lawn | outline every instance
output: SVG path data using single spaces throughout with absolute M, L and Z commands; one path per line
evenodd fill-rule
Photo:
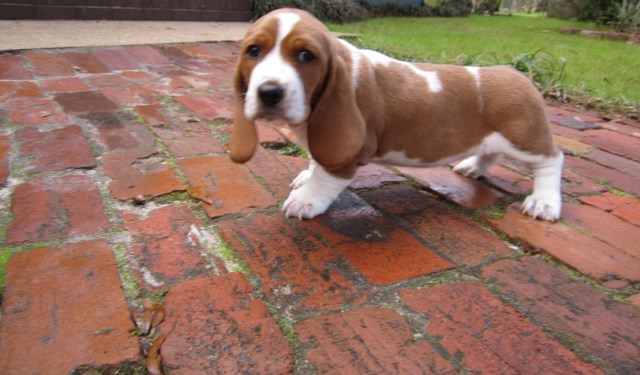
M 521 15 L 485 16 L 473 15 L 465 18 L 381 18 L 341 25 L 329 24 L 330 30 L 358 34 L 360 38 L 356 42 L 359 46 L 374 49 L 410 60 L 464 64 L 475 63 L 481 65 L 510 63 L 516 56 L 543 49 L 544 54 L 551 53 L 558 62 L 563 57 L 566 61 L 566 76 L 564 84 L 571 95 L 586 95 L 609 104 L 622 104 L 628 107 L 640 108 L 640 45 L 632 45 L 625 42 L 590 38 L 578 35 L 571 35 L 560 32 L 560 26 L 570 26 L 580 28 L 594 28 L 595 26 L 584 23 L 559 20 L 540 16 Z

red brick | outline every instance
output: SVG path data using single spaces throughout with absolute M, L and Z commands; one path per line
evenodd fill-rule
M 273 206 L 277 201 L 258 184 L 244 166 L 233 163 L 227 156 L 210 156 L 179 160 L 179 166 L 189 180 L 189 184 L 194 188 L 209 196 L 211 204 L 205 203 L 204 208 L 209 217 L 217 217 L 238 212 L 244 212 L 252 208 Z
M 90 124 L 98 130 L 98 139 L 109 151 L 120 150 L 149 149 L 153 147 L 155 143 L 155 137 L 144 125 L 134 122 L 130 116 L 121 113 L 107 112 L 97 112 L 81 116 L 86 119 Z
M 123 78 L 121 74 L 93 74 L 95 75 L 90 75 L 85 79 L 92 85 L 98 87 L 120 86 L 130 84 L 125 78 Z
M 30 124 L 41 124 L 64 123 L 68 121 L 67 115 L 58 108 L 52 100 L 48 99 L 19 99 L 7 102 L 6 105 L 8 116 L 11 121 L 15 123 Z
M 132 56 L 139 62 L 146 65 L 159 65 L 168 64 L 170 61 L 163 55 L 159 52 L 157 48 L 150 46 L 126 46 L 124 48 L 128 54 Z
M 166 287 L 187 280 L 210 275 L 212 266 L 200 255 L 206 252 L 204 246 L 197 237 L 201 224 L 193 214 L 186 207 L 166 206 L 151 212 L 144 220 L 128 213 L 123 214 L 126 222 L 122 227 L 132 235 L 132 247 L 137 261 L 145 275 L 140 277 L 152 288 Z
M 159 77 L 149 72 L 140 70 L 136 70 L 132 71 L 125 71 L 121 73 L 121 76 L 127 79 L 135 82 L 146 81 L 153 81 L 159 79 Z
M 603 372 L 594 366 L 583 362 L 573 353 L 551 339 L 540 329 L 511 307 L 504 304 L 483 287 L 477 284 L 465 281 L 451 284 L 414 290 L 406 289 L 400 291 L 400 298 L 415 312 L 426 314 L 428 321 L 424 329 L 427 334 L 439 338 L 439 343 L 453 356 L 458 357 L 471 373 L 503 374 L 507 373 L 520 374 L 568 373 L 575 374 L 602 374 Z
M 356 189 L 371 188 L 378 187 L 386 183 L 407 181 L 405 178 L 395 173 L 387 167 L 378 164 L 371 163 L 358 169 L 355 180 L 351 183 L 350 187 Z
M 33 78 L 33 74 L 26 68 L 26 59 L 20 55 L 2 54 L 0 57 L 0 80 L 28 80 Z
M 234 117 L 232 108 L 228 103 L 222 100 L 209 96 L 194 94 L 185 94 L 187 95 L 177 96 L 174 99 L 178 102 L 199 115 L 208 120 L 223 119 L 230 119 Z
M 191 87 L 198 90 L 208 90 L 212 88 L 211 81 L 207 77 L 198 75 L 183 75 L 175 77 L 176 79 L 185 83 Z
M 170 45 L 159 45 L 155 48 L 166 57 L 173 63 L 190 60 L 194 58 L 191 55 L 181 49 L 180 46 L 174 45 L 176 46 Z
M 98 48 L 93 50 L 93 55 L 95 56 L 105 65 L 112 71 L 123 70 L 132 70 L 139 69 L 140 67 L 136 60 L 129 55 L 124 49 L 120 48 L 112 49 L 102 48 Z
M 113 252 L 105 240 L 71 244 L 56 248 L 47 248 L 25 251 L 16 254 L 8 263 L 2 309 L 3 324 L 0 329 L 0 373 L 7 374 L 31 373 L 46 374 L 69 374 L 80 366 L 98 367 L 140 360 L 138 339 L 131 333 L 134 328 L 121 286 Z
M 630 297 L 629 298 L 630 303 L 634 306 L 638 308 L 640 308 L 640 294 L 636 294 Z
M 21 143 L 20 148 L 21 158 L 28 160 L 32 166 L 32 172 L 39 173 L 43 172 L 62 171 L 71 168 L 92 168 L 96 166 L 95 159 L 91 151 L 89 144 L 83 134 L 82 130 L 79 126 L 73 125 L 68 127 L 47 131 L 42 131 L 34 127 L 28 127 L 20 129 L 16 132 L 16 139 Z
M 90 87 L 80 79 L 75 77 L 70 77 L 68 78 L 59 78 L 44 80 L 40 82 L 41 85 L 44 90 L 55 92 L 69 92 L 86 91 L 90 90 Z
M 533 187 L 533 184 L 530 177 L 520 174 L 500 165 L 493 165 L 490 169 L 488 174 L 484 177 L 487 182 L 509 193 L 517 195 L 524 195 L 531 192 Z
M 398 170 L 404 174 L 410 176 L 422 185 L 432 190 L 467 209 L 472 209 L 491 205 L 503 195 L 480 182 L 473 179 L 459 175 L 448 168 L 419 168 L 399 167 Z
M 620 219 L 597 208 L 585 205 L 565 203 L 562 209 L 562 217 L 567 220 L 586 230 L 592 235 L 640 260 L 640 246 L 638 246 L 638 239 L 640 239 L 640 227 L 628 223 Z
M 365 199 L 381 210 L 392 215 L 399 216 L 404 224 L 413 231 L 429 245 L 431 249 L 444 256 L 449 260 L 457 264 L 469 266 L 475 266 L 493 257 L 508 255 L 512 253 L 508 246 L 496 236 L 469 218 L 452 210 L 449 206 L 434 199 L 427 194 L 410 187 L 404 186 L 398 188 L 378 190 L 362 194 Z
M 607 190 L 606 186 L 599 184 L 588 178 L 572 171 L 569 169 L 564 169 L 562 172 L 562 184 L 561 188 L 563 193 L 575 196 L 592 193 L 602 192 Z
M 181 46 L 181 49 L 191 55 L 199 59 L 205 59 L 216 58 L 217 54 L 210 50 L 206 48 L 201 44 L 187 44 Z
M 155 99 L 151 94 L 140 88 L 131 84 L 124 85 L 105 87 L 100 89 L 100 93 L 121 107 L 130 107 L 147 104 L 154 103 Z
M 240 252 L 255 274 L 261 279 L 265 295 L 282 314 L 305 314 L 320 311 L 341 309 L 346 305 L 365 303 L 368 287 L 357 282 L 357 270 L 352 266 L 332 248 L 326 246 L 316 234 L 293 228 L 280 212 L 274 215 L 256 214 L 250 215 L 232 222 L 222 221 L 220 225 L 222 234 L 226 240 L 231 242 L 233 249 Z
M 168 336 L 161 347 L 161 352 L 164 365 L 171 370 L 171 374 L 231 374 L 240 373 L 263 374 L 285 374 L 293 372 L 293 353 L 275 321 L 262 301 L 252 298 L 253 289 L 243 276 L 237 272 L 207 279 L 201 279 L 184 282 L 172 288 L 167 295 L 165 305 L 165 320 L 158 328 Z
M 616 216 L 628 222 L 636 225 L 640 225 L 640 201 L 631 197 L 615 195 L 609 192 L 599 195 L 579 197 L 579 200 L 584 203 L 594 206 L 611 213 Z
M 7 181 L 9 174 L 10 157 L 11 145 L 11 138 L 6 135 L 0 135 L 0 187 L 6 186 Z
M 351 311 L 312 318 L 296 324 L 295 328 L 300 342 L 310 347 L 307 352 L 307 357 L 318 373 L 323 374 L 417 374 L 421 373 L 452 374 L 457 372 L 428 342 L 413 339 L 412 329 L 403 318 L 392 310 L 365 307 Z
M 619 118 L 606 122 L 600 122 L 596 123 L 603 128 L 623 134 L 635 137 L 638 137 L 640 126 L 638 123 L 633 121 L 633 120 L 621 118 Z
M 491 283 L 500 285 L 502 292 L 508 294 L 511 300 L 518 300 L 518 305 L 555 330 L 583 345 L 592 356 L 598 358 L 617 374 L 632 374 L 640 368 L 640 313 L 629 306 L 616 302 L 586 283 L 575 280 L 543 260 L 524 256 L 521 260 L 504 260 L 486 267 L 483 271 L 483 277 Z
M 318 217 L 310 226 L 299 224 L 303 228 L 312 227 L 324 236 L 327 242 L 344 255 L 370 282 L 380 285 L 390 284 L 433 273 L 453 268 L 453 266 L 437 255 L 413 236 L 389 222 L 379 213 L 355 194 L 347 192 L 342 194 L 327 213 Z
M 107 230 L 109 225 L 98 189 L 89 176 L 75 175 L 68 176 L 37 178 L 17 186 L 13 192 L 12 209 L 15 218 L 7 232 L 8 243 L 38 242 L 74 236 L 95 234 Z
M 176 61 L 176 65 L 180 66 L 188 71 L 193 72 L 199 74 L 204 74 L 213 73 L 218 71 L 217 67 L 209 63 L 191 59 L 187 60 Z
M 307 168 L 309 161 L 305 159 L 282 155 L 271 152 L 261 147 L 258 147 L 254 156 L 246 165 L 251 171 L 255 175 L 263 180 L 270 191 L 274 193 L 278 199 L 283 200 L 287 198 L 291 189 L 289 185 L 294 178 L 303 170 Z
M 149 105 L 141 105 L 135 107 L 136 112 L 143 118 L 148 125 L 154 127 L 166 125 L 168 124 L 168 120 L 160 110 L 162 107 L 157 104 L 151 104 Z
M 591 130 L 585 132 L 586 135 L 582 137 L 582 141 L 617 155 L 632 159 L 636 161 L 640 161 L 640 138 L 634 137 L 603 129 Z
M 170 96 L 183 95 L 189 91 L 189 87 L 180 81 L 175 79 L 168 78 L 160 81 L 140 82 L 139 81 L 138 85 L 147 91 L 153 93 L 158 96 Z
M 62 93 L 55 96 L 55 100 L 63 107 L 65 111 L 71 114 L 80 114 L 94 112 L 99 112 L 112 111 L 117 109 L 117 105 L 103 95 L 103 94 L 90 91 L 83 92 Z
M 570 170 L 576 173 L 589 178 L 596 182 L 609 185 L 629 193 L 636 195 L 640 195 L 640 185 L 637 180 L 624 173 L 618 171 L 614 169 L 608 168 L 592 162 L 582 159 L 569 156 L 565 156 L 564 170 Z
M 499 230 L 516 240 L 524 243 L 530 248 L 547 253 L 583 273 L 601 280 L 606 280 L 612 278 L 628 280 L 632 282 L 640 280 L 640 260 L 636 259 L 625 253 L 581 232 L 572 226 L 560 222 L 552 223 L 544 221 L 534 220 L 520 212 L 519 205 L 515 204 L 510 206 L 502 219 L 489 219 L 490 223 Z
M 107 73 L 111 70 L 106 66 L 96 57 L 90 53 L 84 52 L 71 51 L 63 53 L 64 58 L 68 61 L 71 66 L 76 70 L 83 73 Z
M 13 82 L 0 82 L 0 100 L 3 100 L 7 98 L 42 98 L 43 94 L 39 87 L 35 83 L 31 82 L 21 81 L 15 81 Z
M 153 157 L 158 152 L 154 150 L 136 150 L 132 151 L 114 152 L 102 156 L 103 171 L 112 180 L 109 185 L 109 189 L 114 198 L 125 201 L 130 200 L 137 196 L 154 197 L 166 194 L 175 191 L 183 191 L 187 189 L 177 177 L 174 169 L 164 162 L 164 158 L 160 155 Z
M 164 142 L 175 157 L 180 158 L 188 156 L 193 156 L 201 154 L 220 153 L 224 153 L 225 151 L 222 145 L 217 139 L 212 136 L 211 131 L 206 125 L 200 122 L 190 121 L 183 121 L 178 119 L 174 119 L 168 122 L 163 126 L 156 127 L 154 131 Z
M 31 63 L 36 74 L 40 76 L 72 76 L 76 74 L 74 70 L 63 56 L 59 54 L 40 51 L 27 51 L 26 55 Z
M 573 155 L 581 155 L 593 151 L 594 147 L 571 138 L 566 137 L 559 135 L 553 135 L 553 140 L 556 146 L 566 153 Z
M 603 166 L 611 168 L 626 174 L 631 178 L 635 180 L 640 184 L 640 163 L 634 161 L 624 157 L 619 156 L 603 151 L 597 149 L 587 154 L 583 155 L 584 158 L 591 160 Z

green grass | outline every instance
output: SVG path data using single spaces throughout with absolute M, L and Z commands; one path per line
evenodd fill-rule
M 566 61 L 565 85 L 570 95 L 587 96 L 610 105 L 615 104 L 622 105 L 636 111 L 640 105 L 640 46 L 623 42 L 598 39 L 566 34 L 559 31 L 560 26 L 597 29 L 597 26 L 583 22 L 571 22 L 539 16 L 521 15 L 488 17 L 473 15 L 465 18 L 381 18 L 341 25 L 329 24 L 330 30 L 358 34 L 361 39 L 355 43 L 360 46 L 373 49 L 406 59 L 442 63 L 475 64 L 509 64 L 518 56 L 524 53 L 533 53 L 540 50 Z

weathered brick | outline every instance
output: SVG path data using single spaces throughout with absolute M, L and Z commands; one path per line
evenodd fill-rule
M 553 134 L 553 140 L 556 146 L 566 153 L 574 155 L 581 155 L 593 151 L 594 147 L 590 145 L 576 140 L 571 138 Z
M 517 195 L 523 195 L 531 192 L 533 187 L 533 183 L 530 177 L 515 172 L 501 165 L 494 165 L 489 170 L 488 174 L 484 177 L 487 182 L 509 193 Z
M 601 280 L 606 280 L 611 278 L 624 279 L 634 282 L 640 280 L 640 260 L 633 257 L 597 239 L 582 233 L 572 226 L 559 222 L 553 223 L 545 221 L 534 220 L 520 212 L 518 205 L 514 204 L 509 207 L 502 219 L 488 219 L 493 226 L 515 239 L 538 251 L 542 251 L 553 256 L 563 262 L 585 274 Z
M 155 102 L 153 95 L 138 87 L 132 84 L 124 84 L 126 85 L 103 87 L 105 88 L 100 89 L 100 93 L 121 107 L 131 107 L 146 104 L 150 104 Z
M 152 46 L 126 46 L 124 48 L 128 54 L 134 57 L 138 61 L 143 64 L 148 65 L 159 65 L 168 64 L 170 61 L 163 55 L 156 48 Z
M 113 197 L 125 201 L 130 200 L 137 196 L 152 197 L 163 195 L 175 191 L 183 191 L 187 189 L 177 177 L 174 169 L 165 163 L 161 155 L 155 156 L 157 150 L 139 150 L 108 153 L 102 156 L 103 170 L 106 175 L 111 178 L 109 188 Z
M 630 374 L 640 371 L 640 313 L 629 306 L 614 301 L 609 297 L 587 284 L 573 279 L 545 261 L 530 257 L 525 257 L 520 260 L 504 260 L 483 268 L 483 276 L 487 281 L 500 285 L 502 291 L 518 301 L 518 305 L 558 332 L 569 337 L 584 346 L 592 356 L 598 358 L 617 374 Z
M 406 180 L 405 178 L 395 173 L 387 167 L 379 164 L 371 163 L 365 166 L 360 167 L 357 171 L 355 180 L 351 183 L 350 187 L 355 189 L 370 188 L 378 187 L 386 183 L 397 182 L 401 182 Z
M 601 149 L 636 161 L 640 161 L 640 138 L 630 136 L 622 134 L 609 130 L 603 129 L 586 131 L 581 140 L 586 143 L 596 146 Z
M 452 268 L 454 267 L 432 251 L 409 233 L 399 228 L 387 220 L 377 211 L 355 194 L 345 191 L 331 207 L 328 212 L 307 225 L 299 224 L 300 228 L 313 228 L 321 234 L 329 244 L 339 251 L 372 283 L 382 285 L 394 283 Z
M 274 306 L 284 314 L 300 314 L 339 309 L 346 305 L 358 304 L 366 301 L 367 286 L 361 284 L 357 279 L 358 271 L 333 249 L 324 245 L 318 235 L 293 228 L 283 214 L 279 213 L 274 215 L 254 214 L 231 222 L 224 221 L 220 223 L 222 236 L 231 243 L 233 249 L 240 252 L 255 274 L 261 278 L 265 294 L 272 302 Z
M 135 107 L 136 112 L 143 118 L 148 125 L 154 127 L 166 125 L 168 124 L 168 120 L 160 110 L 161 106 L 157 104 L 150 104 L 148 105 L 141 105 Z
M 34 127 L 28 127 L 20 129 L 15 133 L 16 140 L 20 142 L 20 150 L 21 158 L 29 160 L 32 167 L 31 171 L 35 173 L 57 171 L 61 171 L 71 168 L 92 168 L 96 166 L 96 162 L 89 145 L 80 127 L 75 125 L 48 131 L 43 131 Z
M 213 156 L 179 160 L 178 164 L 188 179 L 191 186 L 208 197 L 208 202 L 203 204 L 208 217 L 217 217 L 232 213 L 243 212 L 258 207 L 270 207 L 276 203 L 274 199 L 251 175 L 244 166 L 233 163 L 227 156 Z
M 165 300 L 165 320 L 158 328 L 168 336 L 161 347 L 163 363 L 174 374 L 230 374 L 235 373 L 268 374 L 284 374 L 291 373 L 293 369 L 293 353 L 275 321 L 262 301 L 251 297 L 253 289 L 243 276 L 237 272 L 225 275 L 183 282 L 170 290 Z
M 414 290 L 410 289 L 401 290 L 399 294 L 403 302 L 416 312 L 426 314 L 428 321 L 424 329 L 427 334 L 439 338 L 439 343 L 453 356 L 459 359 L 472 373 L 503 374 L 533 374 L 556 373 L 589 374 L 602 374 L 603 372 L 593 365 L 583 362 L 573 353 L 554 341 L 540 329 L 511 307 L 504 304 L 483 287 L 471 282 L 458 282 L 451 284 Z
M 53 92 L 70 92 L 87 91 L 91 88 L 79 78 L 73 77 L 68 77 L 66 78 L 57 78 L 40 81 L 41 86 L 45 90 Z
M 0 83 L 0 100 L 4 100 L 8 98 L 12 98 L 16 99 L 23 98 L 42 98 L 43 94 L 39 87 L 34 82 L 20 81 L 5 81 Z
M 640 163 L 624 157 L 615 155 L 608 152 L 597 149 L 587 154 L 583 155 L 583 158 L 593 161 L 603 166 L 612 168 L 625 174 L 630 178 L 636 180 L 640 185 Z
M 94 74 L 90 75 L 86 78 L 85 78 L 87 82 L 94 86 L 101 88 L 101 87 L 120 86 L 130 84 L 121 74 L 114 74 L 110 73 L 108 74 Z
M 17 254 L 8 262 L 2 308 L 2 324 L 0 328 L 0 373 L 7 374 L 68 374 L 80 366 L 98 367 L 140 360 L 138 339 L 131 333 L 134 328 L 121 286 L 113 252 L 105 241 L 75 243 L 55 248 L 47 248 L 25 251 Z
M 480 182 L 473 179 L 459 175 L 448 168 L 420 168 L 398 167 L 400 172 L 413 178 L 419 183 L 467 209 L 472 209 L 491 205 L 503 195 Z
M 26 60 L 24 56 L 18 55 L 6 54 L 2 54 L 0 57 L 0 80 L 28 80 L 33 78 L 33 74 L 26 68 Z
M 215 272 L 216 264 L 211 264 L 201 255 L 206 251 L 197 237 L 201 224 L 193 214 L 185 207 L 167 206 L 151 212 L 146 218 L 142 219 L 131 213 L 122 212 L 126 222 L 123 226 L 132 236 L 132 247 L 138 264 L 143 268 L 139 275 L 150 288 L 157 288 L 171 286 L 183 281 L 209 275 Z
M 636 225 L 640 225 L 640 201 L 630 197 L 614 195 L 614 194 L 606 192 L 605 194 L 580 197 L 579 200 L 584 203 L 594 206 L 611 213 L 616 216 L 628 222 Z
M 456 264 L 471 266 L 477 265 L 489 259 L 510 254 L 512 250 L 496 236 L 466 216 L 457 213 L 444 203 L 439 202 L 428 195 L 411 187 L 404 186 L 391 189 L 378 190 L 361 194 L 365 199 L 383 211 L 401 218 L 404 224 L 414 231 L 419 237 L 425 240 L 429 247 Z
M 185 94 L 187 95 L 177 96 L 174 99 L 178 102 L 199 115 L 208 120 L 223 119 L 229 119 L 233 118 L 233 111 L 231 105 L 225 101 L 210 96 L 194 94 Z
M 56 102 L 62 106 L 67 113 L 74 114 L 80 114 L 94 112 L 98 112 L 113 111 L 117 109 L 117 105 L 103 95 L 103 94 L 90 91 L 81 92 L 62 93 L 55 96 Z
M 11 243 L 38 242 L 73 236 L 94 234 L 108 229 L 108 220 L 105 214 L 99 191 L 89 176 L 77 175 L 67 175 L 60 177 L 49 177 L 37 178 L 17 186 L 13 193 L 11 209 L 15 217 L 7 232 L 7 241 Z
M 41 51 L 28 51 L 25 55 L 27 56 L 36 74 L 40 76 L 71 76 L 75 75 L 75 71 L 69 64 L 65 58 L 60 54 Z
M 6 135 L 0 135 L 0 187 L 6 186 L 7 181 L 9 174 L 10 157 L 11 145 L 11 140 L 10 136 Z
M 407 374 L 432 373 L 441 374 L 453 374 L 458 372 L 427 342 L 415 340 L 409 325 L 402 317 L 392 310 L 369 307 L 364 307 L 352 311 L 316 317 L 301 322 L 295 325 L 299 341 L 310 347 L 306 356 L 319 374 L 388 374 L 392 373 Z
M 89 124 L 98 130 L 97 138 L 105 147 L 109 151 L 124 150 L 149 149 L 153 147 L 155 143 L 155 136 L 143 125 L 134 121 L 131 115 L 118 112 L 96 112 L 80 116 L 88 121 Z
M 179 158 L 201 154 L 224 153 L 225 151 L 222 145 L 217 139 L 213 137 L 210 129 L 204 123 L 193 121 L 183 121 L 179 119 L 174 119 L 163 126 L 156 127 L 154 131 L 164 142 L 175 157 Z
M 68 121 L 67 115 L 58 108 L 52 100 L 43 98 L 43 99 L 36 98 L 34 99 L 19 99 L 6 102 L 7 113 L 9 118 L 12 122 L 32 125 L 41 124 L 64 123 Z
M 278 199 L 283 200 L 287 198 L 291 189 L 289 185 L 294 178 L 303 170 L 307 168 L 309 161 L 305 159 L 276 154 L 261 147 L 257 147 L 254 157 L 246 164 L 250 171 L 264 181 L 270 191 L 274 193 Z
M 172 62 L 175 63 L 183 61 L 187 61 L 193 59 L 191 55 L 181 49 L 180 46 L 166 45 L 159 45 L 155 48 Z
M 636 258 L 640 259 L 640 246 L 638 246 L 638 239 L 640 239 L 640 228 L 615 217 L 597 208 L 585 205 L 565 203 L 562 209 L 562 217 L 567 220 L 586 230 L 592 235 L 623 251 Z
M 98 48 L 93 50 L 93 55 L 95 56 L 105 65 L 112 71 L 121 70 L 134 70 L 140 68 L 140 66 L 137 61 L 128 54 L 124 49 L 120 48 Z
M 106 66 L 95 56 L 88 52 L 69 51 L 62 54 L 63 56 L 75 70 L 84 73 L 107 73 L 111 70 Z
M 591 179 L 595 182 L 602 184 L 610 185 L 626 192 L 636 195 L 640 195 L 640 185 L 637 180 L 624 173 L 618 171 L 583 159 L 567 156 L 565 160 L 564 168 Z

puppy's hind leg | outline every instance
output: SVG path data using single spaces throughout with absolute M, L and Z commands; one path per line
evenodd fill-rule
M 554 221 L 560 218 L 562 200 L 561 195 L 561 182 L 562 168 L 564 157 L 562 151 L 556 151 L 555 155 L 541 160 L 531 164 L 533 174 L 534 184 L 533 193 L 527 197 L 522 205 L 522 211 L 530 215 L 535 218 L 540 218 L 545 220 Z
M 497 162 L 502 154 L 496 153 L 489 153 L 487 154 L 483 154 L 475 155 L 463 160 L 454 167 L 453 171 L 468 177 L 475 178 L 479 178 L 485 175 L 491 166 Z

